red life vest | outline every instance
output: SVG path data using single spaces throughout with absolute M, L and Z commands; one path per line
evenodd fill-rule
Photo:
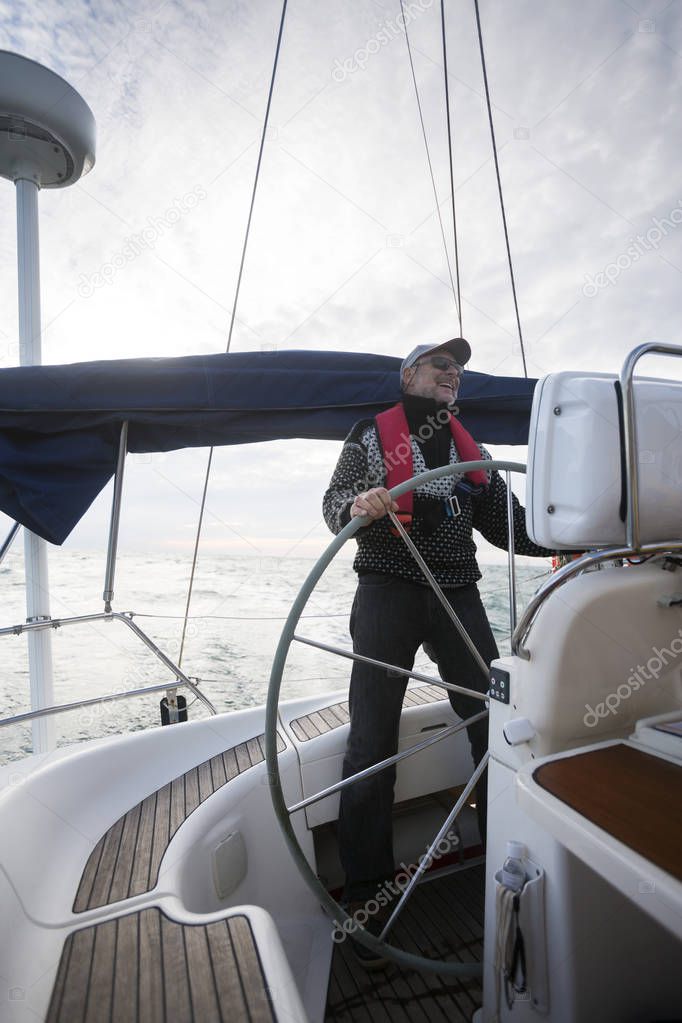
M 403 405 L 399 403 L 375 417 L 386 474 L 386 488 L 390 489 L 413 477 L 413 458 L 409 427 Z M 470 433 L 449 413 L 449 424 L 451 435 L 460 458 L 463 462 L 481 460 L 481 451 Z M 408 529 L 412 519 L 414 503 L 414 491 L 409 491 L 398 498 L 398 518 Z M 489 481 L 485 470 L 474 470 L 464 474 L 474 486 L 487 486 Z

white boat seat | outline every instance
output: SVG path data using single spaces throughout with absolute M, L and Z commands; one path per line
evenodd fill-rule
M 93 849 L 85 866 L 74 901 L 73 912 L 78 913 L 118 902 L 153 890 L 157 883 L 161 860 L 174 835 L 195 809 L 217 790 L 237 776 L 265 760 L 265 737 L 261 734 L 237 745 L 187 771 L 147 796 L 111 825 Z M 285 750 L 284 740 L 278 734 L 278 752 Z

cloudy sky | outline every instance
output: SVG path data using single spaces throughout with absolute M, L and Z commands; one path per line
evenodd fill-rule
M 275 0 L 206 0 L 154 2 L 47 0 L 40 5 L 0 0 L 0 46 L 44 63 L 77 87 L 94 112 L 98 126 L 97 165 L 78 185 L 40 195 L 44 362 L 224 352 L 281 8 Z M 682 287 L 681 154 L 682 22 L 679 0 L 504 0 L 480 0 L 484 38 L 529 375 L 579 367 L 617 372 L 627 351 L 643 340 L 680 341 L 680 297 Z M 232 347 L 232 351 L 296 348 L 404 354 L 416 344 L 459 333 L 397 0 L 290 0 Z M 483 93 L 472 1 L 448 0 L 446 7 L 464 334 L 472 341 L 474 370 L 511 375 L 522 373 Z M 318 506 L 340 446 L 332 443 L 282 442 L 217 451 L 208 499 L 204 550 L 283 555 L 321 551 L 327 537 Z M 193 452 L 129 458 L 121 547 L 191 550 L 206 458 Z M 404 0 L 445 237 L 452 241 L 439 7 L 435 0 Z M 0 367 L 18 364 L 14 189 L 7 181 L 0 192 Z M 104 541 L 108 490 L 67 542 L 88 549 Z

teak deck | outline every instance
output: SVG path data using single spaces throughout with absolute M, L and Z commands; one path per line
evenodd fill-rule
M 447 1023 L 469 1023 L 473 1013 L 482 1003 L 481 980 L 447 978 L 430 973 L 407 970 L 391 964 L 381 970 L 368 972 L 356 959 L 347 940 L 335 945 L 324 1023 Z M 483 961 L 484 871 L 483 864 L 418 884 L 395 925 L 390 941 L 404 950 L 430 958 L 464 962 Z
M 615 838 L 678 879 L 682 881 L 682 767 L 653 754 L 646 753 L 623 743 L 561 758 L 539 766 L 532 776 L 540 786 Z
M 157 882 L 161 859 L 171 840 L 181 825 L 202 802 L 237 775 L 264 761 L 265 757 L 264 735 L 259 735 L 235 746 L 191 769 L 152 793 L 130 810 L 108 829 L 93 850 L 85 867 L 74 902 L 73 911 L 77 913 L 118 902 L 152 890 Z M 286 747 L 278 734 L 278 753 Z
M 319 710 L 291 721 L 290 726 L 298 740 L 303 742 L 321 735 L 349 722 L 348 702 L 346 701 Z M 446 691 L 435 685 L 425 685 L 406 690 L 403 703 L 404 707 L 423 705 L 444 700 L 447 695 Z
M 252 1023 L 276 1023 L 249 920 L 243 914 L 209 924 L 188 925 L 172 921 L 158 908 L 150 908 L 78 930 L 66 938 L 45 1023 L 81 1023 L 103 1020 L 115 1023 L 179 1023 L 248 1020 Z
M 252 1023 L 275 1023 L 276 1018 L 267 992 L 263 971 L 248 919 L 241 915 L 206 924 L 184 924 L 171 920 L 157 907 L 151 906 L 75 930 L 64 943 L 46 1023 L 84 1023 L 105 1018 L 112 1023 L 188 1023 L 247 1019 Z M 265 742 L 262 733 L 209 759 L 153 791 L 111 825 L 93 849 L 84 868 L 73 905 L 74 914 L 111 905 L 154 890 L 162 859 L 173 836 L 194 810 L 229 781 L 265 760 Z M 298 719 L 290 726 L 302 742 L 344 724 L 348 719 L 347 704 L 337 704 Z M 447 941 L 468 956 L 480 949 L 482 910 L 479 906 L 462 912 L 454 921 L 459 935 Z M 345 977 L 352 968 L 344 965 L 345 949 L 332 976 L 332 986 L 337 992 L 330 1004 L 336 1006 L 329 1018 L 357 1018 L 346 1014 Z M 406 707 L 443 700 L 442 690 L 434 686 L 421 686 L 405 693 Z M 468 1005 L 475 1003 L 465 982 L 461 991 Z M 278 752 L 287 747 L 278 733 Z M 408 987 L 425 983 L 406 979 Z M 441 999 L 436 991 L 427 997 Z

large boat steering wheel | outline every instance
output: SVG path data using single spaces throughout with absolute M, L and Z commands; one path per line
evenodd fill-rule
M 352 519 L 334 539 L 313 567 L 295 599 L 282 631 L 273 662 L 267 698 L 265 736 L 267 770 L 273 807 L 291 855 L 305 882 L 338 927 L 350 931 L 354 939 L 372 951 L 409 968 L 462 978 L 481 977 L 483 964 L 435 960 L 409 953 L 383 940 L 429 862 L 429 857 L 450 828 L 487 764 L 488 754 L 483 757 L 402 895 L 380 937 L 375 937 L 350 917 L 329 894 L 316 875 L 301 847 L 291 823 L 291 815 L 357 781 L 381 770 L 451 735 L 487 715 L 487 709 L 467 720 L 442 729 L 434 735 L 395 755 L 291 806 L 287 806 L 283 794 L 278 762 L 277 729 L 282 676 L 291 644 L 296 641 L 350 658 L 380 663 L 353 653 L 343 651 L 296 635 L 295 630 L 307 602 L 317 583 L 342 546 L 366 524 L 366 516 Z M 521 463 L 496 461 L 487 459 L 450 465 L 427 471 L 393 488 L 389 493 L 394 499 L 424 483 L 437 478 L 481 469 L 526 472 Z M 389 512 L 394 525 L 412 552 L 438 597 L 487 678 L 488 668 L 396 516 Z M 387 670 L 464 694 L 485 702 L 486 694 L 382 662 Z

